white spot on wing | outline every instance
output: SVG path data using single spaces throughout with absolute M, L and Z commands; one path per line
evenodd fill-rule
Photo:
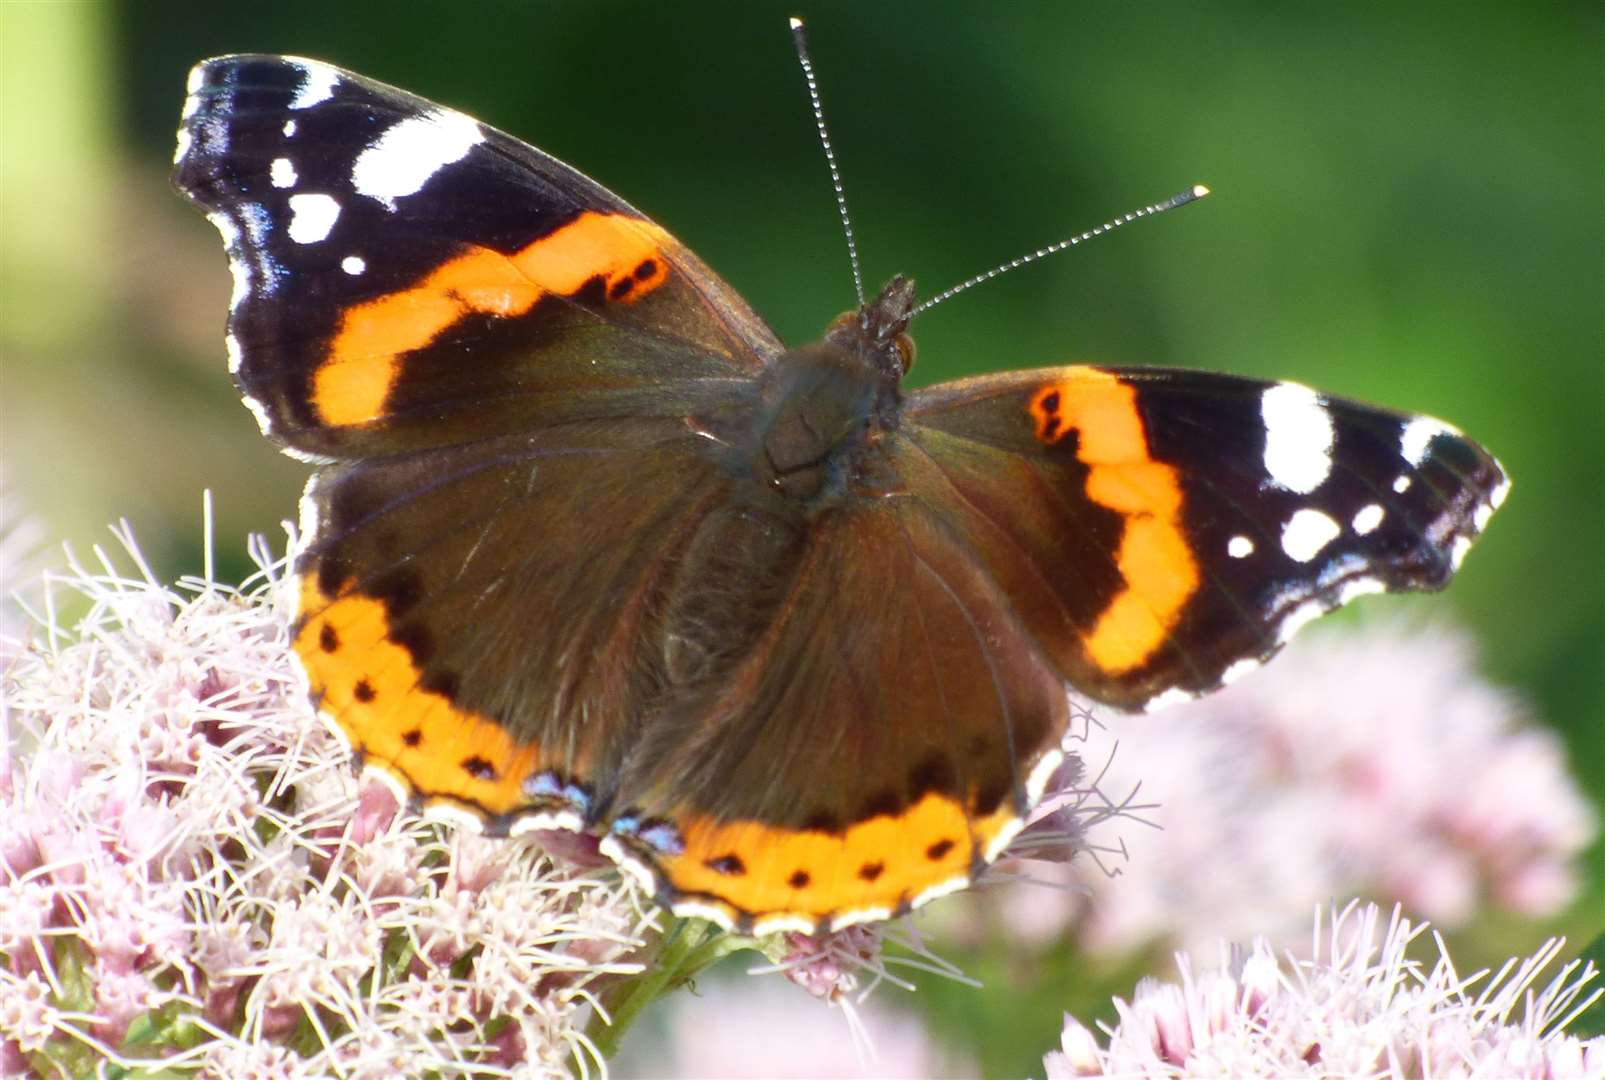
M 1351 525 L 1355 533 L 1359 535 L 1366 535 L 1373 531 L 1380 525 L 1384 518 L 1384 511 L 1380 504 L 1372 503 L 1361 508 L 1353 517 Z
M 206 214 L 207 220 L 217 228 L 223 240 L 225 250 L 232 255 L 240 240 L 240 230 L 234 221 L 225 214 L 219 211 L 213 211 Z
M 1228 553 L 1230 557 L 1240 559 L 1246 557 L 1254 552 L 1255 546 L 1253 540 L 1246 536 L 1237 535 L 1230 538 L 1227 548 Z
M 1230 665 L 1222 672 L 1220 681 L 1223 686 L 1232 684 L 1262 667 L 1261 660 L 1251 657 L 1237 661 Z
M 1419 466 L 1425 459 L 1432 441 L 1442 435 L 1454 435 L 1459 433 L 1453 427 L 1431 417 L 1419 416 L 1412 418 L 1406 425 L 1400 437 L 1400 450 L 1403 457 L 1413 466 Z
M 177 141 L 173 161 L 174 165 L 179 163 L 189 151 L 192 141 L 192 137 L 187 127 L 180 127 L 177 132 Z
M 509 836 L 516 836 L 529 832 L 548 830 L 558 830 L 578 833 L 584 831 L 584 823 L 576 812 L 564 810 L 523 815 L 516 820 L 509 829 Z
M 923 890 L 912 899 L 910 906 L 914 909 L 919 908 L 933 900 L 962 890 L 970 884 L 970 878 L 966 875 L 960 875 L 942 881 Z
M 1452 569 L 1458 571 L 1472 545 L 1472 539 L 1465 536 L 1459 536 L 1452 542 L 1450 557 Z
M 366 269 L 366 265 L 365 260 L 358 256 L 347 256 L 341 260 L 341 268 L 346 274 L 355 276 L 362 274 Z
M 1386 585 L 1378 579 L 1367 577 L 1360 577 L 1345 583 L 1340 589 L 1338 595 L 1338 605 L 1345 605 L 1357 598 L 1364 595 L 1378 594 L 1386 592 Z
M 401 805 L 406 805 L 412 794 L 403 780 L 384 768 L 370 762 L 363 767 L 362 777 L 363 781 L 376 780 L 385 786 Z M 342 743 L 346 745 L 347 749 L 351 748 L 343 729 L 336 724 L 333 726 Z M 328 712 L 322 714 L 328 716 Z
M 231 375 L 238 375 L 243 358 L 242 350 L 238 338 L 231 332 L 225 332 L 225 345 L 228 362 L 228 369 Z
M 478 123 L 468 116 L 449 110 L 440 110 L 402 120 L 388 129 L 355 160 L 351 175 L 352 186 L 360 193 L 376 200 L 394 211 L 396 199 L 417 192 L 441 168 L 464 157 L 472 147 L 484 141 L 485 136 Z
M 1511 482 L 1508 477 L 1501 474 L 1501 478 L 1498 484 L 1490 491 L 1489 502 L 1494 509 L 1500 508 L 1508 495 L 1511 488 Z
M 204 64 L 197 64 L 189 72 L 186 83 L 186 99 L 181 112 L 181 119 L 186 122 L 198 111 L 201 103 L 198 93 L 202 85 L 204 78 Z
M 1047 784 L 1054 772 L 1064 762 L 1064 755 L 1061 751 L 1053 750 L 1045 754 L 1033 768 L 1026 781 L 1026 792 L 1028 800 L 1034 804 L 1042 798 Z
M 1319 602 L 1311 600 L 1306 602 L 1295 608 L 1284 617 L 1278 629 L 1278 641 L 1284 645 L 1300 630 L 1311 622 L 1325 614 L 1326 610 Z
M 423 812 L 426 819 L 447 822 L 464 831 L 475 834 L 484 833 L 484 823 L 479 817 L 453 801 L 440 800 L 424 804 Z
M 1144 713 L 1153 713 L 1195 700 L 1198 695 L 1188 691 L 1173 687 L 1144 702 L 1143 709 Z
M 997 860 L 1024 827 L 1025 823 L 1022 818 L 1015 818 L 1004 824 L 990 842 L 983 853 L 984 860 L 989 863 Z
M 1403 474 L 1396 478 L 1392 486 L 1394 492 L 1402 494 L 1410 488 L 1413 479 L 1408 474 Z
M 228 255 L 232 286 L 229 308 L 231 313 L 236 311 L 250 293 L 252 284 L 250 273 L 250 265 L 241 249 L 242 234 L 238 226 L 228 215 L 221 212 L 209 212 L 206 216 L 222 236 L 226 254 Z
M 1331 472 L 1331 452 L 1334 435 L 1331 415 L 1318 395 L 1307 387 L 1291 382 L 1271 386 L 1262 393 L 1261 412 L 1266 434 L 1264 465 L 1267 472 L 1277 484 L 1291 491 L 1308 494 L 1321 484 Z
M 614 836 L 609 835 L 602 838 L 599 844 L 599 851 L 617 865 L 620 869 L 636 879 L 643 889 L 650 893 L 655 889 L 655 882 L 651 869 L 639 860 L 633 857 Z M 732 925 L 727 912 L 709 905 L 698 905 L 706 907 L 715 914 L 703 915 L 728 929 Z M 676 905 L 675 912 L 680 914 L 679 905 Z
M 288 200 L 292 216 L 287 229 L 290 240 L 300 244 L 316 243 L 326 239 L 340 213 L 340 205 L 333 197 L 326 194 L 301 194 L 292 196 Z
M 815 920 L 799 914 L 780 913 L 754 920 L 752 937 L 762 937 L 782 932 L 811 933 L 817 928 Z
M 1283 528 L 1281 543 L 1284 552 L 1297 562 L 1308 562 L 1341 533 L 1340 527 L 1330 516 L 1321 511 L 1304 507 L 1294 513 Z
M 270 167 L 270 181 L 275 188 L 286 188 L 293 187 L 297 180 L 298 176 L 292 162 L 286 157 L 280 157 L 273 160 Z
M 876 906 L 863 909 L 847 911 L 836 916 L 831 920 L 829 929 L 833 932 L 842 930 L 854 925 L 889 920 L 894 912 L 887 906 Z M 678 904 L 675 909 L 676 914 L 680 914 Z
M 271 417 L 263 404 L 251 396 L 242 396 L 242 402 L 253 415 L 261 433 L 265 436 L 270 436 L 272 432 Z
M 315 476 L 307 485 L 298 503 L 298 516 L 297 531 L 300 542 L 303 546 L 310 543 L 316 535 L 320 526 L 318 507 L 318 492 Z M 299 596 L 299 590 L 294 590 L 293 595 Z
M 1479 533 L 1485 530 L 1496 508 L 1492 505 L 1485 503 L 1477 506 L 1473 514 L 1473 527 Z
M 672 913 L 683 918 L 700 918 L 714 923 L 727 931 L 733 931 L 735 924 L 729 912 L 717 905 L 695 900 L 682 900 L 673 904 L 671 908 Z M 649 874 L 648 880 L 642 884 L 650 891 L 652 884 Z
M 286 120 L 282 128 L 282 133 L 285 138 L 290 138 L 295 135 L 297 128 L 297 121 L 293 119 Z
M 300 86 L 290 104 L 291 109 L 300 110 L 316 105 L 331 97 L 339 81 L 338 70 L 316 61 L 302 60 L 299 63 L 305 75 L 305 79 Z

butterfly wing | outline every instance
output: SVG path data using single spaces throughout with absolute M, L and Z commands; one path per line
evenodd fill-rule
M 853 496 L 810 522 L 760 643 L 705 695 L 650 723 L 625 783 L 639 814 L 612 843 L 674 910 L 768 932 L 886 917 L 965 884 L 1008 843 L 1057 763 L 1071 707 L 1067 689 L 1125 708 L 1149 707 L 1212 689 L 1258 665 L 1306 621 L 1367 591 L 1441 588 L 1508 488 L 1496 461 L 1444 424 L 1321 396 L 1300 386 L 1192 372 L 1078 367 L 973 379 L 918 391 L 906 397 L 900 426 L 866 450 Z
M 940 479 L 917 493 L 952 522 L 1003 589 L 1041 647 L 1077 691 L 1122 708 L 1151 707 L 1204 693 L 1257 667 L 1307 621 L 1364 593 L 1442 588 L 1509 487 L 1496 460 L 1444 423 L 1317 394 L 1302 386 L 1193 371 L 1070 367 L 975 378 L 916 391 L 906 400 L 904 436 L 929 459 Z
M 239 55 L 202 62 L 191 75 L 173 180 L 223 232 L 236 285 L 228 322 L 231 369 L 263 428 L 290 452 L 320 462 L 303 501 L 295 648 L 315 697 L 358 752 L 426 803 L 461 809 L 505 828 L 510 814 L 550 796 L 562 823 L 576 828 L 585 814 L 578 789 L 552 797 L 611 755 L 653 674 L 641 627 L 679 538 L 725 495 L 726 475 L 708 459 L 692 418 L 740 407 L 780 345 L 737 295 L 664 231 L 592 181 L 531 147 L 453 111 L 314 60 Z
M 703 916 L 759 934 L 884 919 L 965 885 L 1013 836 L 1056 765 L 1070 707 L 1061 676 L 1039 652 L 1004 593 L 933 507 L 904 493 L 854 498 L 792 533 L 782 527 L 773 576 L 763 571 L 763 559 L 743 558 L 742 567 L 779 588 L 740 588 L 739 595 L 766 607 L 760 637 L 720 675 L 654 715 L 622 772 L 622 801 L 632 811 L 616 823 L 609 847 L 655 886 L 662 901 L 680 914 Z M 737 530 L 772 531 L 776 526 L 759 516 L 745 518 Z M 889 478 L 903 463 L 889 446 L 879 472 Z M 752 548 L 726 533 L 717 547 Z M 703 583 L 718 578 L 711 565 L 697 573 Z
M 173 181 L 223 232 L 235 282 L 228 336 L 232 372 L 266 432 L 293 451 L 322 458 L 359 458 L 473 440 L 579 416 L 669 414 L 681 403 L 658 392 L 664 382 L 748 377 L 781 350 L 773 335 L 729 287 L 665 231 L 588 178 L 515 138 L 410 94 L 320 62 L 280 56 L 228 56 L 200 63 L 191 74 Z

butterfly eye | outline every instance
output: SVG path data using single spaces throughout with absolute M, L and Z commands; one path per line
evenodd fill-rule
M 905 333 L 901 333 L 894 338 L 892 343 L 899 356 L 902 374 L 907 375 L 914 363 L 916 356 L 916 347 L 912 337 Z

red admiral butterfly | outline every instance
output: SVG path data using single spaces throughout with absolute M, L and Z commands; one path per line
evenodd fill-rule
M 901 276 L 810 345 L 790 349 L 699 259 L 625 202 L 550 156 L 464 115 L 320 62 L 270 55 L 206 60 L 191 75 L 174 181 L 222 230 L 235 282 L 227 339 L 233 375 L 267 436 L 316 467 L 303 501 L 295 648 L 317 703 L 364 761 L 426 806 L 470 817 L 497 833 L 548 827 L 590 831 L 670 909 L 755 933 L 835 927 L 890 916 L 965 885 L 1017 832 L 1057 764 L 1074 693 L 1122 709 L 1144 709 L 1205 693 L 1256 668 L 1306 622 L 1367 592 L 1442 588 L 1509 487 L 1496 460 L 1446 424 L 1329 397 L 1300 385 L 1181 370 L 1062 366 L 905 390 L 915 288 Z

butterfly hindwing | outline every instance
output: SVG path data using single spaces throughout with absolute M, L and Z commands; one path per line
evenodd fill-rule
M 700 682 L 686 699 L 669 702 L 645 727 L 621 779 L 631 815 L 671 826 L 672 843 L 622 845 L 653 873 L 660 897 L 683 914 L 703 914 L 759 932 L 832 926 L 889 917 L 965 884 L 1014 836 L 1057 761 L 1070 710 L 1062 678 L 1034 646 L 997 582 L 976 565 L 959 538 L 922 501 L 904 494 L 855 497 L 798 533 L 777 565 L 784 583 L 771 596 L 758 636 L 717 679 Z M 745 587 L 771 577 L 749 558 L 731 584 L 747 597 L 763 591 Z M 743 525 L 749 531 L 789 532 L 783 523 L 754 514 Z M 718 587 L 710 566 L 695 569 L 705 587 Z
M 1495 459 L 1445 424 L 1327 396 L 1294 384 L 1182 370 L 1074 367 L 975 378 L 916 391 L 907 400 L 905 431 L 941 473 L 940 481 L 919 492 L 965 530 L 976 553 L 1008 587 L 1016 608 L 1074 687 L 1100 701 L 1140 709 L 1202 693 L 1250 671 L 1310 619 L 1364 593 L 1442 588 L 1509 486 Z
M 729 478 L 711 468 L 682 424 L 638 420 L 630 424 L 582 424 L 321 470 L 305 497 L 313 529 L 299 558 L 302 598 L 294 645 L 321 705 L 360 754 L 425 802 L 488 817 L 493 830 L 505 831 L 515 813 L 541 809 L 526 781 L 544 771 L 578 784 L 612 771 L 663 678 L 651 622 L 675 571 L 677 550 L 729 493 Z

